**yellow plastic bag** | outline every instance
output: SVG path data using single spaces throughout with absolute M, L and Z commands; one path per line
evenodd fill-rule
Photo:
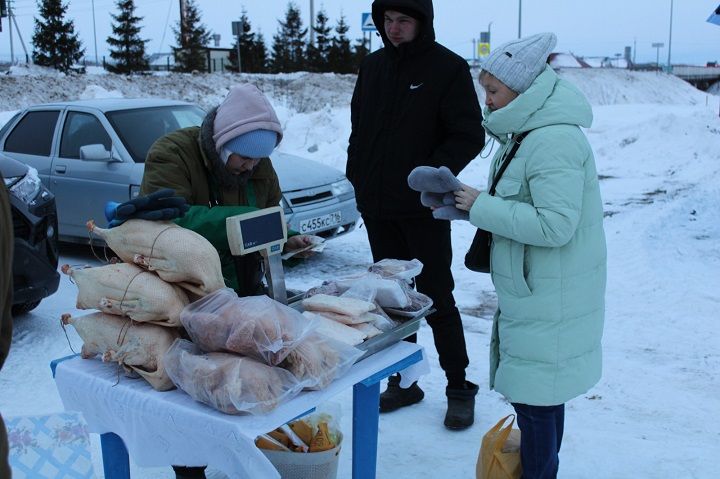
M 520 430 L 512 428 L 516 417 L 512 414 L 503 418 L 483 436 L 476 466 L 476 479 L 519 479 L 522 474 L 520 451 Z M 506 421 L 511 418 L 509 425 L 503 427 Z

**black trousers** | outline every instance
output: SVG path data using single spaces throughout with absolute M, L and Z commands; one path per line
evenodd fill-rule
M 6 429 L 1 415 L 0 418 L 0 478 L 9 478 L 11 473 L 10 468 L 8 461 L 9 450 L 8 439 Z
M 176 479 L 190 479 L 192 478 L 205 479 L 205 470 L 207 466 L 194 467 L 178 466 L 173 465 L 173 468 L 176 474 Z
M 400 219 L 375 219 L 363 215 L 374 262 L 389 258 L 405 260 L 416 258 L 423 263 L 423 270 L 416 280 L 416 289 L 430 297 L 433 301 L 436 312 L 427 317 L 427 323 L 431 327 L 440 364 L 448 380 L 448 386 L 454 389 L 463 387 L 465 379 L 465 370 L 469 363 L 461 318 L 453 297 L 454 281 L 451 270 L 452 252 L 450 222 L 430 218 Z M 413 335 L 405 340 L 416 342 L 417 338 Z

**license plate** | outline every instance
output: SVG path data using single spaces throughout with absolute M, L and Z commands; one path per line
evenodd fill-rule
M 342 217 L 340 212 L 334 212 L 332 213 L 304 220 L 300 222 L 300 233 L 308 233 L 324 229 L 341 224 Z

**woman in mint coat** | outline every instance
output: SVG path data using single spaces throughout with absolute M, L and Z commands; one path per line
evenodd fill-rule
M 498 297 L 490 348 L 490 387 L 504 395 L 513 405 L 522 434 L 521 447 L 523 478 L 554 478 L 557 474 L 564 423 L 564 403 L 588 390 L 600 379 L 606 274 L 606 247 L 603 226 L 603 210 L 593 153 L 581 127 L 589 127 L 592 120 L 591 107 L 581 92 L 556 74 L 547 64 L 547 58 L 556 42 L 555 34 L 545 33 L 513 41 L 496 49 L 483 64 L 479 80 L 486 93 L 484 127 L 501 145 L 490 166 L 489 184 L 520 133 L 527 133 L 497 185 L 494 197 L 465 185 L 456 192 L 456 207 L 469 212 L 471 223 L 492 233 L 491 275 Z

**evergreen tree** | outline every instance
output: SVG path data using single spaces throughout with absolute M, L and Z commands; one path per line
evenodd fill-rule
M 316 72 L 330 72 L 330 65 L 328 61 L 328 57 L 332 40 L 330 34 L 332 29 L 328 24 L 329 19 L 323 8 L 317 14 L 313 30 L 315 34 L 315 44 L 308 44 L 308 49 L 307 59 L 309 70 Z
M 273 51 L 271 61 L 271 70 L 274 72 L 292 72 L 304 69 L 305 65 L 305 37 L 307 33 L 307 29 L 303 29 L 302 21 L 299 9 L 293 2 L 289 2 L 284 21 L 278 20 L 279 26 L 277 34 L 273 38 Z
M 250 54 L 250 59 L 248 65 L 248 72 L 265 73 L 268 71 L 268 53 L 264 37 L 260 32 L 256 34 Z
M 38 4 L 41 20 L 36 17 L 34 21 L 35 25 L 32 41 L 34 46 L 32 56 L 35 64 L 51 67 L 64 72 L 69 71 L 73 65 L 79 61 L 85 53 L 80 40 L 74 31 L 73 21 L 65 21 L 65 14 L 67 10 L 67 5 L 63 5 L 61 0 L 38 0 Z
M 245 9 L 243 8 L 239 22 L 241 23 L 240 47 L 241 63 L 241 72 L 246 73 L 263 73 L 267 71 L 267 52 L 262 35 L 251 33 L 252 28 Z M 238 40 L 237 38 L 229 55 L 230 63 L 229 70 L 238 72 L 237 58 Z
M 354 47 L 353 52 L 353 71 L 358 72 L 363 59 L 369 53 L 369 49 L 365 38 L 358 38 Z
M 148 40 L 141 39 L 139 35 L 141 28 L 138 24 L 143 18 L 135 16 L 135 9 L 134 0 L 116 0 L 116 6 L 121 12 L 117 15 L 111 14 L 113 21 L 113 35 L 107 38 L 107 43 L 111 46 L 110 56 L 116 63 L 107 67 L 110 71 L 116 73 L 129 73 L 148 70 L 149 66 L 145 51 L 145 44 Z
M 342 15 L 337 22 L 335 29 L 336 34 L 333 38 L 329 53 L 329 60 L 331 71 L 338 73 L 351 73 L 354 71 L 353 58 L 353 54 L 351 49 L 350 42 L 346 35 L 349 29 L 344 17 L 346 16 Z
M 205 46 L 209 43 L 211 35 L 206 28 L 201 22 L 201 16 L 194 0 L 186 0 L 185 7 L 185 15 L 174 30 L 178 47 L 173 47 L 173 51 L 175 56 L 175 70 L 182 72 L 200 71 L 204 72 L 208 69 Z

